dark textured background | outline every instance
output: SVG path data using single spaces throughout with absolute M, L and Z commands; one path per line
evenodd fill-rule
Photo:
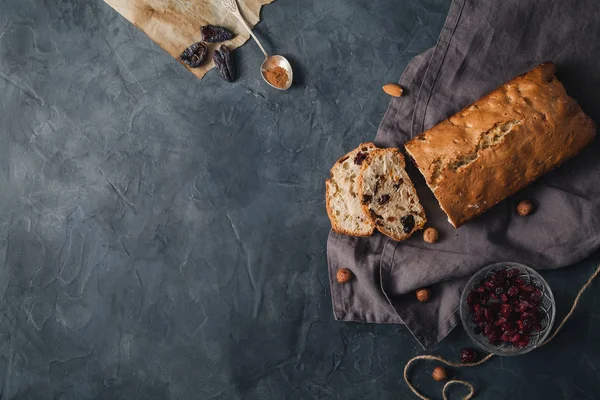
M 102 1 L 0 0 L 0 349 L 0 399 L 397 399 L 411 396 L 401 377 L 405 361 L 422 350 L 404 327 L 333 322 L 324 249 L 329 225 L 324 209 L 324 180 L 333 161 L 360 142 L 373 138 L 389 100 L 380 90 L 381 83 L 396 81 L 411 58 L 434 44 L 450 4 L 448 0 L 406 1 L 384 0 L 280 0 L 264 8 L 257 32 L 269 47 L 294 61 L 296 85 L 285 94 L 268 88 L 257 75 L 262 56 L 253 42 L 234 52 L 242 75 L 233 85 L 221 81 L 214 71 L 199 81 Z M 484 399 L 599 398 L 600 304 L 596 285 L 585 296 L 572 321 L 551 345 L 523 357 L 496 359 L 480 368 L 458 372 L 460 377 L 472 379 Z M 560 319 L 599 258 L 598 254 L 579 266 L 545 274 L 555 291 Z M 459 328 L 430 351 L 454 358 L 468 340 Z M 429 379 L 430 364 L 415 372 L 417 382 L 428 394 L 438 396 L 441 385 Z

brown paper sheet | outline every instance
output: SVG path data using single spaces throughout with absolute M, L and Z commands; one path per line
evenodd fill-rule
M 224 26 L 236 34 L 234 38 L 224 44 L 233 49 L 238 47 L 248 40 L 250 35 L 242 24 L 221 5 L 221 0 L 103 0 L 109 5 L 146 34 L 155 42 L 175 58 L 178 59 L 179 55 L 191 44 L 201 40 L 200 27 L 208 24 Z M 238 0 L 238 6 L 246 21 L 252 28 L 260 19 L 260 10 L 262 5 L 270 3 L 275 0 Z M 208 59 L 201 67 L 193 69 L 187 67 L 197 78 L 202 78 L 207 71 L 214 67 L 212 59 L 212 50 L 221 44 L 209 44 L 209 52 Z

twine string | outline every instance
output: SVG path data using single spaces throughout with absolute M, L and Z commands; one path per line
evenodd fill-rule
M 467 400 L 471 399 L 474 394 L 474 386 L 467 381 L 459 380 L 449 380 L 444 386 L 442 390 L 443 398 L 444 400 L 448 400 L 447 394 L 446 393 L 446 389 L 453 384 L 460 384 L 465 386 L 469 388 L 469 393 L 463 398 Z
M 472 367 L 478 366 L 490 360 L 495 355 L 490 353 L 477 362 L 471 363 L 458 363 L 450 361 L 438 356 L 426 355 L 415 356 L 408 361 L 404 369 L 404 379 L 411 391 L 422 400 L 432 400 L 422 394 L 413 386 L 408 377 L 408 372 L 411 365 L 418 360 L 433 360 L 455 368 Z M 582 295 L 600 273 L 600 264 L 589 279 L 580 289 L 572 305 L 570 310 L 550 337 L 538 346 L 538 348 L 545 345 L 555 338 L 573 314 L 577 306 Z M 468 388 L 469 392 L 462 400 L 467 400 L 471 399 L 475 392 L 473 385 L 467 381 L 461 380 L 449 380 L 444 386 L 442 390 L 443 399 L 448 400 L 447 393 L 447 389 L 453 385 L 462 385 Z

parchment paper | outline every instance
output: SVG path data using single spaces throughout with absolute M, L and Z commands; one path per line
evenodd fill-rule
M 249 39 L 249 34 L 240 21 L 221 6 L 221 0 L 105 0 L 105 2 L 145 33 L 155 42 L 175 58 L 178 59 L 179 55 L 190 45 L 201 40 L 200 27 L 208 24 L 224 26 L 234 32 L 236 36 L 230 41 L 223 43 L 232 49 L 237 48 Z M 262 5 L 270 3 L 275 0 L 238 0 L 238 6 L 247 23 L 252 27 L 260 20 L 260 10 Z M 202 78 L 207 71 L 214 67 L 212 59 L 212 50 L 221 44 L 209 44 L 209 56 L 205 64 L 198 68 L 193 69 L 183 65 L 199 78 Z

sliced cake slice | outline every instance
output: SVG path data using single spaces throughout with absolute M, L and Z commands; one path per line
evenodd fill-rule
M 332 229 L 338 233 L 355 236 L 368 236 L 372 234 L 374 230 L 374 224 L 368 216 L 364 214 L 358 195 L 358 177 L 361 166 L 369 153 L 376 149 L 373 143 L 368 142 L 362 144 L 341 158 L 335 163 L 330 172 L 330 179 L 326 180 L 326 206 L 328 215 L 332 225 Z
M 416 191 L 409 177 L 404 168 L 405 164 L 404 158 L 398 150 L 394 149 L 379 149 L 372 151 L 367 159 L 363 164 L 359 176 L 359 194 L 364 212 L 371 217 L 377 229 L 382 233 L 398 241 L 406 240 L 413 232 L 421 229 L 426 221 L 425 212 L 418 199 Z

